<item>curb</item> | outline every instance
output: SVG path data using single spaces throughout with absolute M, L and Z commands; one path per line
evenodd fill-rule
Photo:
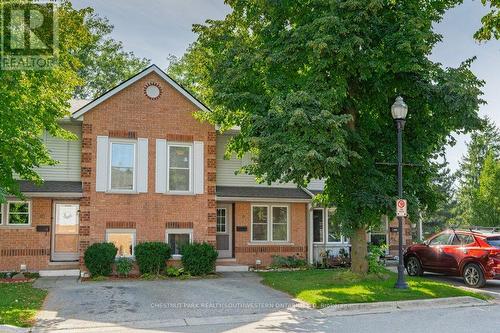
M 445 308 L 452 308 L 469 307 L 493 305 L 496 303 L 479 299 L 469 296 L 463 296 L 459 297 L 454 297 L 430 299 L 403 301 L 380 302 L 374 303 L 359 303 L 334 305 L 318 310 L 320 312 L 327 316 L 359 315 L 363 314 L 382 313 L 402 311 L 410 311 L 422 309 Z
M 30 330 L 30 328 L 24 328 L 8 325 L 0 325 L 0 333 L 28 333 Z

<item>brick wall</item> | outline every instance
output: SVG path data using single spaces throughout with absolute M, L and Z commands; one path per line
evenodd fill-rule
M 397 218 L 394 218 L 389 224 L 389 249 L 391 255 L 398 255 L 399 243 L 399 233 L 390 231 L 391 228 L 398 228 L 399 222 Z M 404 248 L 412 244 L 411 223 L 409 219 L 405 217 L 403 230 L 404 230 L 403 238 L 403 242 Z
M 307 204 L 301 203 L 293 203 L 289 204 L 290 214 L 290 239 L 289 243 L 281 244 L 277 243 L 251 244 L 251 203 L 245 202 L 236 202 L 234 215 L 235 219 L 235 257 L 238 263 L 256 267 L 256 259 L 261 259 L 261 267 L 267 266 L 271 263 L 272 255 L 289 256 L 294 255 L 305 259 L 307 256 L 307 238 L 306 234 L 307 226 L 306 218 L 307 210 Z M 248 231 L 237 231 L 237 226 L 246 226 Z
M 167 225 L 193 225 L 193 237 L 195 241 L 207 241 L 215 245 L 215 164 L 206 162 L 215 159 L 215 151 L 210 147 L 215 147 L 215 129 L 207 123 L 201 123 L 193 117 L 193 113 L 199 109 L 153 72 L 99 105 L 84 115 L 82 149 L 82 179 L 84 192 L 80 204 L 81 213 L 80 226 L 80 256 L 90 244 L 104 241 L 107 227 L 135 225 L 137 241 L 165 241 L 165 229 Z M 148 138 L 148 193 L 134 194 L 110 194 L 95 191 L 96 139 L 97 135 Z M 201 195 L 177 195 L 155 194 L 156 139 L 163 139 L 190 142 L 203 140 L 205 149 L 205 193 Z M 144 95 L 144 86 L 151 82 L 161 85 L 162 95 L 153 101 Z
M 50 245 L 51 233 L 40 232 L 36 232 L 36 225 L 51 225 L 52 211 L 52 200 L 45 198 L 33 198 L 31 201 L 31 226 L 25 227 L 16 227 L 0 225 L 0 271 L 19 271 L 21 264 L 26 264 L 29 271 L 37 271 L 41 269 L 46 269 L 50 258 Z

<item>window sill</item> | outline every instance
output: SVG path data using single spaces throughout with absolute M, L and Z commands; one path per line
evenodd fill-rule
M 166 192 L 162 194 L 168 195 L 181 196 L 195 196 L 196 194 L 192 192 Z
M 34 230 L 35 228 L 31 225 L 0 225 L 0 229 L 27 229 Z
M 293 242 L 284 241 L 251 241 L 246 244 L 252 246 L 273 245 L 292 246 L 295 245 Z
M 135 191 L 115 191 L 109 190 L 104 193 L 109 194 L 121 194 L 130 195 L 139 194 L 139 192 Z

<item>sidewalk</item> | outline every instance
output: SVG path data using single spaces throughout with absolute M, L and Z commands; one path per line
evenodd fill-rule
M 303 323 L 319 321 L 329 318 L 341 318 L 339 317 L 414 311 L 419 310 L 460 308 L 467 307 L 479 307 L 492 306 L 490 302 L 469 297 L 454 297 L 456 298 L 433 299 L 408 301 L 349 304 L 330 306 L 319 310 L 300 307 L 268 314 L 255 314 L 224 316 L 200 317 L 191 317 L 161 320 L 127 321 L 120 323 L 114 323 L 92 322 L 74 319 L 65 321 L 63 325 L 57 326 L 57 332 L 87 333 L 116 332 L 158 332 L 176 328 L 175 331 L 189 330 L 196 331 L 196 327 L 225 326 L 234 326 L 250 324 L 268 325 L 288 323 Z M 40 333 L 53 332 L 49 329 L 38 328 L 31 331 Z

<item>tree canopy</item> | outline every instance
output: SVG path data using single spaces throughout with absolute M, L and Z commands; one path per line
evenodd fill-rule
M 68 139 L 75 139 L 74 135 L 60 128 L 58 121 L 68 115 L 69 101 L 73 96 L 82 97 L 91 97 L 105 91 L 118 82 L 127 78 L 145 65 L 146 61 L 135 57 L 130 53 L 123 51 L 121 44 L 111 39 L 108 35 L 112 28 L 107 21 L 96 16 L 92 8 L 74 9 L 69 1 L 62 1 L 57 11 L 58 19 L 58 59 L 56 65 L 49 70 L 0 70 L 0 202 L 4 200 L 6 195 L 20 195 L 17 178 L 38 182 L 43 181 L 36 172 L 36 167 L 55 164 L 41 138 L 45 130 L 53 136 Z M 0 9 L 11 4 L 16 1 L 0 2 Z M 1 59 L 5 56 L 2 48 Z M 53 33 L 51 29 L 43 33 Z
M 477 40 L 481 41 L 485 41 L 489 40 L 493 38 L 500 39 L 500 0 L 481 0 L 482 4 L 486 6 L 489 6 L 490 10 L 481 20 L 482 25 L 480 29 L 476 32 L 474 36 Z
M 485 158 L 483 167 L 479 179 L 479 187 L 472 200 L 472 210 L 470 222 L 471 225 L 480 226 L 500 226 L 500 160 L 496 159 L 494 154 L 490 151 Z
M 467 151 L 461 161 L 457 172 L 458 184 L 457 198 L 458 202 L 455 220 L 455 224 L 468 225 L 472 224 L 473 206 L 473 202 L 477 196 L 477 192 L 480 186 L 480 177 L 488 153 L 492 154 L 494 159 L 500 158 L 500 132 L 493 122 L 486 118 L 480 128 L 471 133 L 471 138 L 467 146 Z
M 110 89 L 144 69 L 151 62 L 147 59 L 136 57 L 133 52 L 128 52 L 124 50 L 122 43 L 111 38 L 110 34 L 114 28 L 107 19 L 102 18 L 95 14 L 94 9 L 88 8 L 85 18 L 85 25 L 89 31 L 91 38 L 89 42 L 78 52 L 77 56 L 81 64 L 78 70 L 79 77 L 83 80 L 83 84 L 76 87 L 74 97 L 85 99 L 98 97 Z
M 326 178 L 326 186 L 322 200 L 335 203 L 338 217 L 346 233 L 361 235 L 368 226 L 378 222 L 381 214 L 392 213 L 396 194 L 396 175 L 394 167 L 380 166 L 376 162 L 396 162 L 396 138 L 390 108 L 396 96 L 402 95 L 410 107 L 404 139 L 404 160 L 420 166 L 405 169 L 405 195 L 414 209 L 420 205 L 435 206 L 436 193 L 433 181 L 439 168 L 435 160 L 444 145 L 455 142 L 450 133 L 471 131 L 481 124 L 478 115 L 482 83 L 470 70 L 471 59 L 456 68 L 446 68 L 428 59 L 433 47 L 442 37 L 431 29 L 433 24 L 440 21 L 445 11 L 461 2 L 448 0 L 419 1 L 353 0 L 339 2 L 331 0 L 267 1 L 227 0 L 233 11 L 222 20 L 209 20 L 203 25 L 193 26 L 198 38 L 183 58 L 173 63 L 169 71 L 210 105 L 213 111 L 199 116 L 226 129 L 238 125 L 241 129 L 226 148 L 240 156 L 247 152 L 252 152 L 252 163 L 242 171 L 256 175 L 263 182 L 292 181 L 303 187 L 312 178 Z M 352 238 L 353 248 L 358 248 L 361 253 L 353 253 L 353 265 L 358 272 L 366 270 L 363 239 Z

